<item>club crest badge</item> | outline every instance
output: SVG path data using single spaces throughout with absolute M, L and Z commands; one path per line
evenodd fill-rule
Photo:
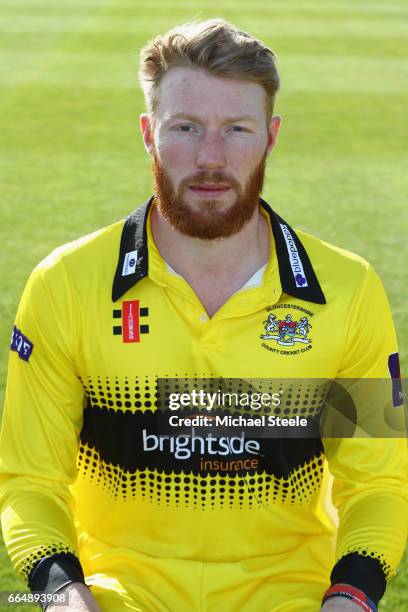
M 275 306 L 267 308 L 268 316 L 262 323 L 264 327 L 264 333 L 260 335 L 260 339 L 263 340 L 262 347 L 283 354 L 296 354 L 312 348 L 312 340 L 310 336 L 312 327 L 310 320 L 314 314 L 296 305 L 288 304 L 280 304 Z M 283 349 L 294 347 L 296 348 L 298 344 L 299 350 L 286 351 Z M 283 309 L 278 313 L 273 312 L 276 308 Z M 293 309 L 300 311 L 295 313 L 289 311 Z M 279 346 L 283 350 L 278 350 Z M 272 343 L 264 341 L 273 341 Z
M 287 314 L 283 320 L 278 320 L 275 314 L 270 314 L 264 323 L 265 327 L 265 334 L 260 336 L 263 339 L 274 339 L 278 344 L 286 346 L 292 346 L 297 342 L 299 342 L 307 344 L 311 342 L 310 338 L 308 336 L 311 325 L 307 317 L 301 317 L 300 321 L 293 320 L 291 314 Z

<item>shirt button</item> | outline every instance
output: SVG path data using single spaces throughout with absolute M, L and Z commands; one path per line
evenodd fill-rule
M 201 314 L 199 318 L 200 321 L 202 322 L 206 322 L 208 320 L 208 316 L 205 314 Z

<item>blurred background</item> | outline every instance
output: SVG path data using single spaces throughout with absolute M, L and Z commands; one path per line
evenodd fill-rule
M 407 373 L 408 361 L 407 283 L 408 279 L 408 119 L 408 4 L 402 0 L 319 0 L 311 2 L 294 0 L 208 1 L 73 0 L 0 0 L 0 121 L 1 293 L 0 361 L 2 406 L 10 333 L 21 292 L 32 268 L 57 246 L 124 217 L 150 195 L 152 187 L 150 164 L 139 135 L 138 118 L 144 107 L 137 77 L 139 51 L 148 39 L 185 20 L 222 17 L 265 41 L 277 55 L 281 84 L 275 111 L 284 118 L 278 144 L 269 160 L 264 197 L 289 223 L 366 258 L 374 265 L 387 290 L 399 337 L 402 372 Z M 381 605 L 381 610 L 396 611 L 408 610 L 408 560 L 406 556 Z M 23 584 L 15 577 L 0 537 L 0 590 L 21 589 Z

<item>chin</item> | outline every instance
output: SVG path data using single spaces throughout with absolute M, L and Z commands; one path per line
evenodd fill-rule
M 206 210 L 213 211 L 215 210 L 224 211 L 228 210 L 236 205 L 236 201 L 227 201 L 220 198 L 216 199 L 210 199 L 206 200 L 194 201 L 190 203 L 186 200 L 184 203 L 185 208 L 189 210 L 192 213 L 201 213 Z

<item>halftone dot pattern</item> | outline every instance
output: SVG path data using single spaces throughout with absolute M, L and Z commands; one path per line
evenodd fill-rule
M 89 377 L 85 380 L 81 379 L 82 384 L 90 405 L 93 407 L 104 407 L 117 411 L 143 412 L 149 410 L 155 410 L 158 406 L 158 387 L 156 378 L 153 382 L 147 378 L 137 378 L 130 380 L 127 378 L 120 380 L 116 377 L 112 380 L 108 377 L 103 378 L 98 376 L 96 379 Z
M 103 462 L 97 451 L 81 444 L 78 460 L 78 468 L 81 476 L 104 490 L 107 494 L 115 499 L 128 500 L 144 500 L 155 504 L 175 507 L 211 509 L 267 507 L 274 503 L 294 505 L 307 504 L 320 487 L 323 474 L 324 457 L 320 456 L 292 471 L 287 478 L 280 478 L 265 472 L 220 472 L 216 474 L 202 473 L 186 473 L 182 470 L 170 472 L 146 469 L 133 472 L 125 471 L 121 467 Z M 220 469 L 227 467 L 228 461 L 220 461 Z
M 218 405 L 219 409 L 230 408 L 242 414 L 255 415 L 300 416 L 312 417 L 320 411 L 327 395 L 327 383 L 314 384 L 303 381 L 284 381 L 284 384 L 268 379 L 231 379 L 219 377 L 190 377 L 186 374 L 183 378 L 176 376 L 150 379 L 146 377 L 120 380 L 117 376 L 112 380 L 108 377 L 87 378 L 81 381 L 90 406 L 107 408 L 116 411 L 144 412 L 148 410 L 167 409 L 170 394 L 188 393 L 197 388 L 206 393 L 220 393 L 224 396 L 231 395 L 230 404 Z M 254 394 L 267 394 L 280 393 L 281 404 L 265 406 L 253 401 Z M 233 398 L 238 395 L 242 401 L 246 397 L 246 402 L 237 403 Z
M 191 507 L 205 509 L 267 507 L 273 504 L 306 504 L 320 488 L 323 472 L 323 454 L 316 456 L 291 470 L 285 478 L 261 469 L 241 469 L 238 457 L 230 458 L 217 457 L 216 467 L 208 471 L 205 467 L 205 456 L 202 460 L 202 468 L 196 472 L 179 470 L 137 469 L 133 472 L 103 460 L 98 450 L 82 440 L 78 456 L 78 468 L 80 476 L 100 487 L 112 498 L 126 500 L 145 500 L 155 504 L 176 507 Z M 186 374 L 182 377 L 177 375 L 151 379 L 144 377 L 127 378 L 89 377 L 82 382 L 90 407 L 94 410 L 110 410 L 129 414 L 144 413 L 167 408 L 170 394 L 188 392 L 194 388 L 213 393 L 220 391 L 224 393 L 270 393 L 282 390 L 282 403 L 277 407 L 263 407 L 257 414 L 274 412 L 283 416 L 300 414 L 313 415 L 319 410 L 327 392 L 326 388 L 304 381 L 287 381 L 282 385 L 268 379 L 229 379 L 220 377 L 193 376 Z M 248 406 L 235 406 L 236 414 L 255 414 Z
M 386 560 L 384 554 L 364 548 L 356 547 L 358 548 L 350 548 L 343 552 L 337 557 L 336 562 L 348 554 L 353 553 L 357 553 L 360 555 L 367 557 L 371 557 L 379 562 L 387 580 L 389 580 L 392 576 L 392 568 Z
M 42 559 L 58 553 L 69 553 L 76 556 L 76 552 L 68 546 L 59 542 L 38 547 L 26 556 L 22 564 L 16 568 L 18 573 L 27 581 L 31 572 L 38 561 Z

